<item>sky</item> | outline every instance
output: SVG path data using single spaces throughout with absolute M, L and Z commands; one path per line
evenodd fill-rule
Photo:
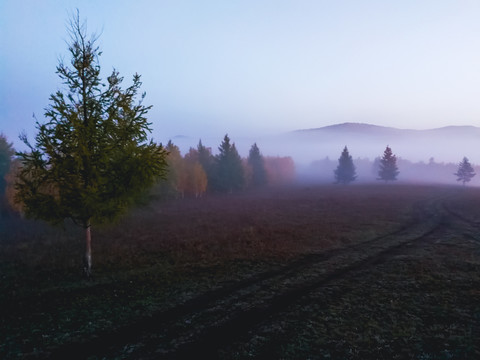
M 124 85 L 129 85 L 135 72 L 142 76 L 142 90 L 146 92 L 145 105 L 154 105 L 149 114 L 155 140 L 163 143 L 180 135 L 193 139 L 192 147 L 202 138 L 218 139 L 218 145 L 226 132 L 233 139 L 244 137 L 252 138 L 302 129 L 316 128 L 343 122 L 358 122 L 402 128 L 426 129 L 452 125 L 480 125 L 480 2 L 463 0 L 410 1 L 282 0 L 123 1 L 59 0 L 0 0 L 0 129 L 18 150 L 23 148 L 17 136 L 24 131 L 31 140 L 36 133 L 33 115 L 42 123 L 51 93 L 64 89 L 55 71 L 60 59 L 69 60 L 67 49 L 69 17 L 78 9 L 81 19 L 87 20 L 88 32 L 99 34 L 98 44 L 103 53 L 100 59 L 103 79 L 115 68 L 125 78 Z

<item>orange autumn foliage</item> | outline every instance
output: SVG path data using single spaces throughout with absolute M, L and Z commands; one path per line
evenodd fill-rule
M 295 165 L 293 159 L 290 157 L 271 157 L 268 156 L 264 157 L 266 173 L 267 173 L 267 180 L 269 185 L 285 185 L 292 184 L 295 179 Z

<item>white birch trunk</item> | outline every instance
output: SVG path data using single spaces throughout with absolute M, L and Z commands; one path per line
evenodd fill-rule
M 88 222 L 85 228 L 86 240 L 85 264 L 84 270 L 87 277 L 91 276 L 92 261 L 91 246 L 91 229 L 90 222 Z

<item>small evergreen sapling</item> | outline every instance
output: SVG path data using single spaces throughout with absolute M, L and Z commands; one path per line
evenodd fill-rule
M 453 175 L 457 176 L 457 181 L 461 181 L 465 187 L 465 185 L 468 182 L 476 175 L 473 168 L 468 159 L 468 158 L 464 157 L 462 161 L 459 165 L 457 172 Z
M 354 181 L 357 177 L 356 174 L 356 170 L 352 158 L 349 154 L 347 147 L 345 146 L 338 161 L 339 162 L 337 167 L 334 171 L 335 179 L 337 183 L 347 184 Z
M 378 175 L 379 176 L 378 180 L 391 181 L 397 180 L 397 177 L 399 173 L 398 168 L 396 164 L 396 156 L 392 152 L 391 147 L 387 146 L 384 152 L 383 156 L 380 161 Z

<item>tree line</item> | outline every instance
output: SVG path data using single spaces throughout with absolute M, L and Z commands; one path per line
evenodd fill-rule
M 256 142 L 252 145 L 247 158 L 242 158 L 239 154 L 235 145 L 226 133 L 218 149 L 218 154 L 214 155 L 211 148 L 204 145 L 200 139 L 196 148 L 191 147 L 183 157 L 180 150 L 172 141 L 168 142 L 165 148 L 167 152 L 166 160 L 168 167 L 165 179 L 160 180 L 152 190 L 154 196 L 165 198 L 167 197 L 182 198 L 186 196 L 201 197 L 206 193 L 230 193 L 248 189 L 292 183 L 295 177 L 295 167 L 292 157 L 279 157 L 263 156 Z
M 373 166 L 376 170 L 377 180 L 388 182 L 397 180 L 397 178 L 400 173 L 397 163 L 397 157 L 393 153 L 391 148 L 387 146 L 381 158 L 375 159 Z M 348 184 L 357 179 L 356 168 L 353 162 L 353 159 L 348 150 L 347 146 L 345 146 L 338 160 L 338 164 L 334 172 L 335 183 Z M 467 157 L 464 157 L 462 161 L 458 165 L 457 172 L 453 173 L 457 178 L 457 181 L 461 182 L 465 186 L 476 174 L 472 166 Z M 433 159 L 431 159 L 429 166 L 434 164 Z
M 5 177 L 14 179 L 12 201 L 26 216 L 44 220 L 54 224 L 70 219 L 85 229 L 85 275 L 90 276 L 92 267 L 91 226 L 116 219 L 162 180 L 166 180 L 166 187 L 182 195 L 189 193 L 199 197 L 208 189 L 214 191 L 231 192 L 242 189 L 247 185 L 259 187 L 278 180 L 282 172 L 293 173 L 293 161 L 287 158 L 263 159 L 256 144 L 253 145 L 246 165 L 226 134 L 219 148 L 219 154 L 215 156 L 201 144 L 183 157 L 171 142 L 165 147 L 149 138 L 152 124 L 147 120 L 147 114 L 152 106 L 144 105 L 145 93 L 140 93 L 141 76 L 134 73 L 131 86 L 122 87 L 123 78 L 115 69 L 105 80 L 100 77 L 101 69 L 99 60 L 101 53 L 97 44 L 98 36 L 88 36 L 85 22 L 81 23 L 78 11 L 70 20 L 68 31 L 71 39 L 68 43 L 69 62 L 60 61 L 55 70 L 65 88 L 50 95 L 50 103 L 45 110 L 45 122 L 36 121 L 37 133 L 32 144 L 23 133 L 21 138 L 29 150 L 17 153 L 17 160 L 12 167 L 13 148 L 4 136 L 0 137 L 0 193 L 4 202 L 7 185 Z
M 345 146 L 338 161 L 338 165 L 334 172 L 336 183 L 349 184 L 357 179 L 356 170 L 352 157 L 349 153 L 347 146 Z M 399 173 L 397 165 L 397 159 L 389 146 L 387 146 L 382 157 L 379 162 L 378 179 L 387 182 L 396 180 Z
M 230 192 L 293 181 L 295 170 L 291 157 L 263 157 L 256 143 L 252 145 L 247 159 L 242 159 L 228 136 L 224 137 L 216 155 L 201 142 L 182 157 L 178 148 L 170 141 L 165 147 L 149 138 L 152 124 L 146 118 L 151 106 L 143 104 L 145 93 L 140 93 L 141 77 L 137 73 L 132 76 L 132 85 L 123 88 L 123 77 L 114 69 L 105 81 L 100 76 L 100 52 L 95 35 L 90 37 L 77 12 L 69 24 L 70 41 L 68 47 L 70 63 L 60 62 L 55 70 L 65 88 L 50 95 L 50 103 L 45 110 L 45 122 L 36 121 L 37 134 L 32 145 L 25 135 L 20 135 L 28 150 L 14 154 L 13 146 L 0 134 L 0 192 L 2 209 L 6 208 L 5 197 L 9 198 L 26 216 L 47 221 L 54 224 L 70 219 L 85 230 L 85 275 L 90 276 L 92 268 L 91 226 L 118 218 L 141 197 L 155 189 L 162 195 L 184 196 L 189 195 L 200 197 L 206 192 Z M 345 146 L 334 174 L 337 182 L 347 184 L 357 179 L 352 159 Z M 398 174 L 395 157 L 388 146 L 380 163 L 379 178 L 386 181 L 395 180 Z M 468 166 L 468 160 L 464 159 L 456 175 L 466 184 L 473 175 Z

